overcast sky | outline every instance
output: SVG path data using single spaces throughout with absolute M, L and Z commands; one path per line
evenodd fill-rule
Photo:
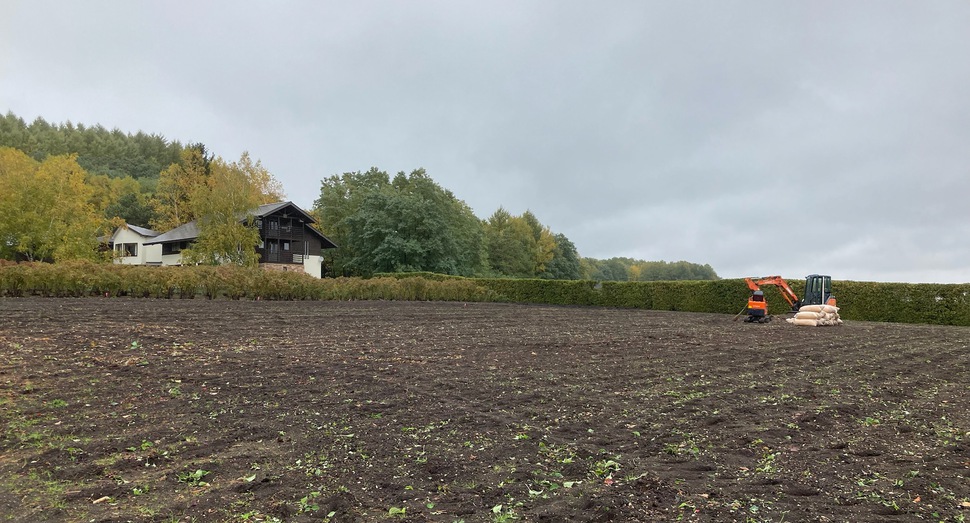
M 200 142 L 229 161 L 248 150 L 283 183 L 288 198 L 310 209 L 325 176 L 377 167 L 392 173 L 422 168 L 485 219 L 501 206 L 516 215 L 530 209 L 547 226 L 573 240 L 582 256 L 604 259 L 616 256 L 709 264 L 723 277 L 825 274 L 844 280 L 970 283 L 970 1 L 706 1 L 300 1 L 0 1 L 0 109 L 19 116 L 159 134 L 183 142 Z

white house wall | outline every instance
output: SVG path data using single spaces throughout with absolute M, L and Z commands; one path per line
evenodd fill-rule
M 129 243 L 137 244 L 137 255 L 133 256 L 115 256 L 114 263 L 118 264 L 141 265 L 152 263 L 160 263 L 162 257 L 161 252 L 161 245 L 144 245 L 144 243 L 150 239 L 122 226 L 117 230 L 112 239 L 114 245 L 119 245 Z
M 159 248 L 159 262 L 163 265 L 169 266 L 170 265 L 182 265 L 182 258 L 180 253 L 174 254 L 165 255 L 161 255 L 161 251 Z M 160 244 L 158 247 L 161 248 Z
M 305 255 L 303 265 L 305 273 L 316 278 L 322 278 L 323 257 L 316 255 Z
M 156 264 L 161 263 L 162 257 L 162 246 L 157 244 L 144 246 L 143 245 L 145 254 L 144 259 L 144 263 L 149 264 Z

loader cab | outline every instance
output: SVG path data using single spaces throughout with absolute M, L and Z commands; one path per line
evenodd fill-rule
M 827 275 L 812 274 L 806 277 L 806 286 L 801 305 L 811 305 L 834 304 L 835 299 L 832 295 L 832 290 L 831 277 Z
M 753 322 L 764 323 L 771 320 L 767 313 L 767 303 L 765 299 L 763 291 L 758 290 L 751 293 L 746 310 L 747 317 L 744 321 L 749 323 Z

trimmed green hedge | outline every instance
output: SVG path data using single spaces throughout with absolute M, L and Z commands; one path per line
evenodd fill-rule
M 226 266 L 162 267 L 131 266 L 80 261 L 54 264 L 38 263 L 14 263 L 0 260 L 0 296 L 121 296 L 192 299 L 197 297 L 239 299 L 297 300 L 344 300 L 367 299 L 456 301 L 496 301 L 543 304 L 617 307 L 662 310 L 736 314 L 745 308 L 750 294 L 743 279 L 707 281 L 607 282 L 530 279 L 470 278 L 430 273 L 380 274 L 368 279 L 356 278 L 318 279 L 296 272 L 281 272 Z M 835 281 L 832 286 L 843 318 L 849 320 L 878 321 L 970 326 L 970 284 L 917 284 Z M 790 308 L 776 287 L 764 286 L 770 314 L 785 314 Z M 803 281 L 793 278 L 790 283 L 797 294 L 803 293 Z
M 844 319 L 948 325 L 970 326 L 970 284 L 918 284 L 898 283 L 848 282 L 833 282 L 833 289 L 840 308 L 840 314 Z
M 745 308 L 750 293 L 744 279 L 730 279 L 710 281 L 607 282 L 522 279 L 466 278 L 494 291 L 496 300 L 521 303 L 537 303 L 561 305 L 586 305 L 663 310 L 737 314 Z M 917 284 L 833 281 L 833 290 L 843 319 L 852 320 L 970 326 L 970 284 Z M 782 315 L 790 311 L 790 307 L 775 286 L 763 286 L 770 314 Z M 380 275 L 384 277 L 404 278 L 417 276 L 439 279 L 467 279 L 460 277 L 427 273 L 399 273 Z M 790 286 L 800 297 L 804 291 L 804 279 L 788 279 Z
M 497 300 L 511 302 L 562 305 L 585 305 L 679 311 L 723 313 L 736 313 L 746 306 L 749 292 L 743 280 L 623 282 L 568 281 L 564 280 L 495 278 L 472 278 L 426 273 L 382 273 L 380 277 L 406 278 L 415 276 L 473 281 L 493 291 Z M 772 310 L 780 312 L 789 310 L 780 293 L 772 288 L 766 288 L 765 293 Z

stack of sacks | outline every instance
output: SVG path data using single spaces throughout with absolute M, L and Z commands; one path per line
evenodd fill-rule
M 793 318 L 787 319 L 788 322 L 796 325 L 809 326 L 823 326 L 840 325 L 843 323 L 839 316 L 837 307 L 830 305 L 807 305 L 800 308 Z

